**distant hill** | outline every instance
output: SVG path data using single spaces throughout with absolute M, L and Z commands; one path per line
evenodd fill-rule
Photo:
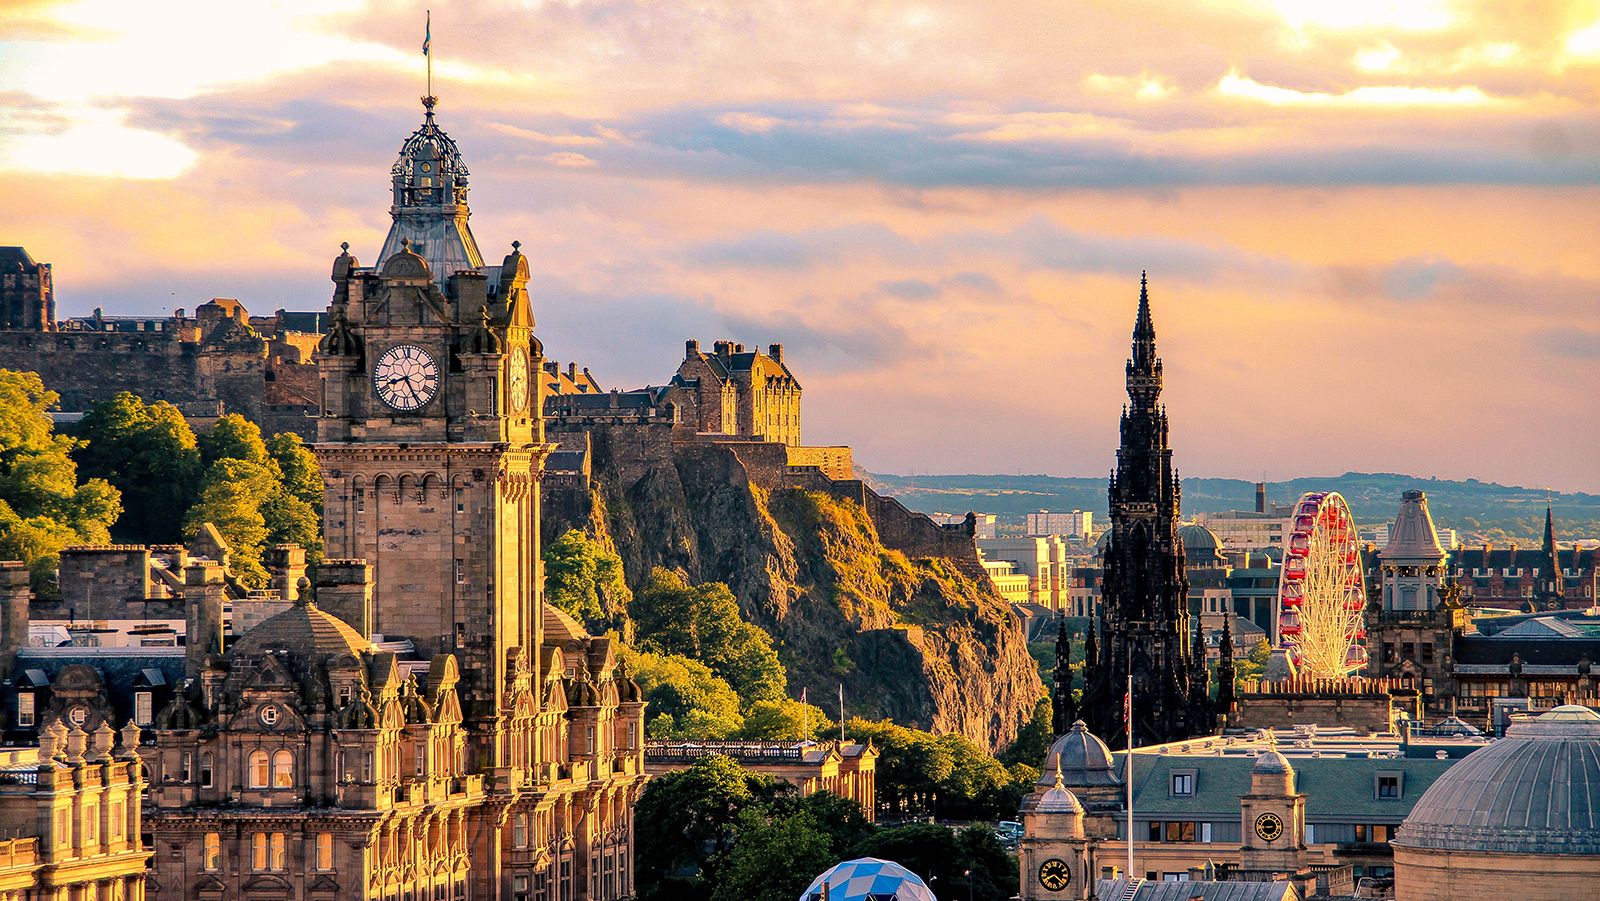
M 1425 490 L 1437 525 L 1478 534 L 1499 545 L 1514 541 L 1524 546 L 1541 540 L 1547 491 L 1474 480 L 1451 481 L 1389 473 L 1351 473 L 1330 477 L 1303 478 L 1267 484 L 1267 500 L 1286 505 L 1308 491 L 1336 490 L 1346 498 L 1357 521 L 1365 527 L 1393 520 L 1403 490 Z M 1001 514 L 1001 521 L 1020 524 L 1022 515 L 1043 509 L 1053 511 L 1092 510 L 1100 523 L 1107 515 L 1107 480 L 1103 478 L 1063 478 L 1038 475 L 927 475 L 907 476 L 858 472 L 877 492 L 894 496 L 911 509 L 927 512 L 979 512 Z M 1254 509 L 1254 483 L 1242 479 L 1182 479 L 1184 514 Z M 1559 541 L 1600 537 L 1600 496 L 1581 493 L 1551 493 L 1549 497 L 1556 520 Z

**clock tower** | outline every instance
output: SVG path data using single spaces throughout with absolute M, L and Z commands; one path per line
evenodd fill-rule
M 1241 843 L 1238 869 L 1249 872 L 1296 875 L 1306 869 L 1305 816 L 1305 795 L 1295 792 L 1295 772 L 1286 757 L 1274 750 L 1267 750 L 1258 757 L 1252 770 L 1250 793 L 1241 796 Z
M 315 450 L 325 484 L 324 540 L 329 561 L 364 561 L 371 573 L 370 591 L 328 591 L 322 606 L 365 633 L 412 642 L 419 657 L 455 654 L 462 674 L 461 698 L 478 768 L 533 768 L 538 744 L 516 734 L 538 703 L 530 678 L 543 637 L 539 479 L 551 446 L 545 444 L 537 377 L 543 358 L 527 294 L 528 263 L 516 242 L 499 266 L 484 266 L 467 223 L 466 170 L 455 144 L 434 122 L 432 97 L 426 99 L 425 123 L 407 140 L 393 169 L 394 222 L 376 266 L 364 269 L 346 247 L 334 263 L 330 327 L 318 349 L 323 408 Z

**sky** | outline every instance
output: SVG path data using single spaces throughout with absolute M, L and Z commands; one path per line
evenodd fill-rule
M 1105 474 L 1112 466 L 1140 273 L 1148 270 L 1176 463 L 1184 475 L 1277 480 L 1350 471 L 1393 472 L 1600 493 L 1600 2 L 1015 0 L 432 2 L 433 87 L 439 124 L 456 139 L 471 173 L 472 228 L 487 259 L 499 259 L 519 239 L 532 267 L 538 331 L 549 357 L 587 367 L 606 388 L 665 383 L 689 339 L 785 344 L 785 361 L 803 384 L 805 443 L 849 445 L 872 472 Z M 0 240 L 53 264 L 60 314 L 158 313 L 234 296 L 254 312 L 326 307 L 340 241 L 369 266 L 389 225 L 388 167 L 422 115 L 424 3 L 0 1 Z

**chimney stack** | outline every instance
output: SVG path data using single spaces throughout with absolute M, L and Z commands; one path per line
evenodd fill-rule
M 0 678 L 7 677 L 11 674 L 16 654 L 28 645 L 30 583 L 30 573 L 25 564 L 19 561 L 0 561 Z
M 1266 483 L 1255 483 L 1255 509 L 1257 513 L 1266 513 Z
M 267 568 L 271 576 L 269 587 L 278 590 L 283 600 L 294 601 L 298 599 L 298 581 L 305 576 L 306 568 L 305 550 L 299 544 L 279 544 L 269 550 Z
M 342 560 L 324 560 L 317 568 L 317 606 L 347 623 L 365 638 L 370 639 L 374 628 L 372 599 L 373 579 L 372 568 L 365 559 L 346 559 Z
M 698 340 L 694 339 L 690 339 L 685 341 L 686 353 L 686 359 L 692 358 L 698 354 Z
M 223 653 L 223 606 L 225 595 L 224 568 L 214 560 L 207 559 L 194 562 L 185 569 L 185 598 L 187 618 L 187 645 L 185 675 L 186 679 L 196 679 L 204 669 L 205 659 L 208 655 Z
M 775 362 L 782 363 L 783 344 L 779 343 L 774 343 L 769 345 L 769 355 Z

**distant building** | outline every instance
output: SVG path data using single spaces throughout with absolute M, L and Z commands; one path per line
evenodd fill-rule
M 0 329 L 45 332 L 55 332 L 56 324 L 51 264 L 36 262 L 22 246 L 0 247 Z
M 1016 538 L 981 538 L 976 541 L 977 547 L 987 560 L 1010 562 L 1029 580 L 1028 601 L 1053 610 L 1066 609 L 1071 566 L 1066 542 L 1061 536 Z
M 984 566 L 1001 597 L 1014 604 L 1029 603 L 1032 595 L 1030 578 L 1026 573 L 1020 572 L 1016 563 L 1009 561 L 994 561 L 984 560 Z
M 974 513 L 975 537 L 981 539 L 992 539 L 998 536 L 997 516 L 993 514 Z M 928 516 L 936 523 L 946 526 L 963 525 L 966 521 L 967 514 L 941 513 L 932 513 Z
M 1062 535 L 1079 538 L 1088 538 L 1094 536 L 1093 517 L 1092 511 L 1075 510 L 1067 513 L 1041 511 L 1026 514 L 1026 527 L 1025 534 L 1029 536 L 1039 536 Z
M 875 769 L 879 751 L 870 743 L 831 741 L 668 741 L 653 740 L 645 742 L 645 774 L 653 777 L 688 768 L 698 760 L 711 755 L 727 755 L 745 768 L 795 785 L 803 797 L 822 791 L 858 802 L 869 821 L 875 821 Z
M 783 345 L 771 343 L 766 354 L 730 341 L 716 341 L 711 354 L 700 352 L 698 340 L 686 341 L 686 353 L 672 384 L 684 388 L 688 401 L 684 420 L 695 423 L 698 431 L 797 446 L 801 444 L 800 384 L 783 363 Z

